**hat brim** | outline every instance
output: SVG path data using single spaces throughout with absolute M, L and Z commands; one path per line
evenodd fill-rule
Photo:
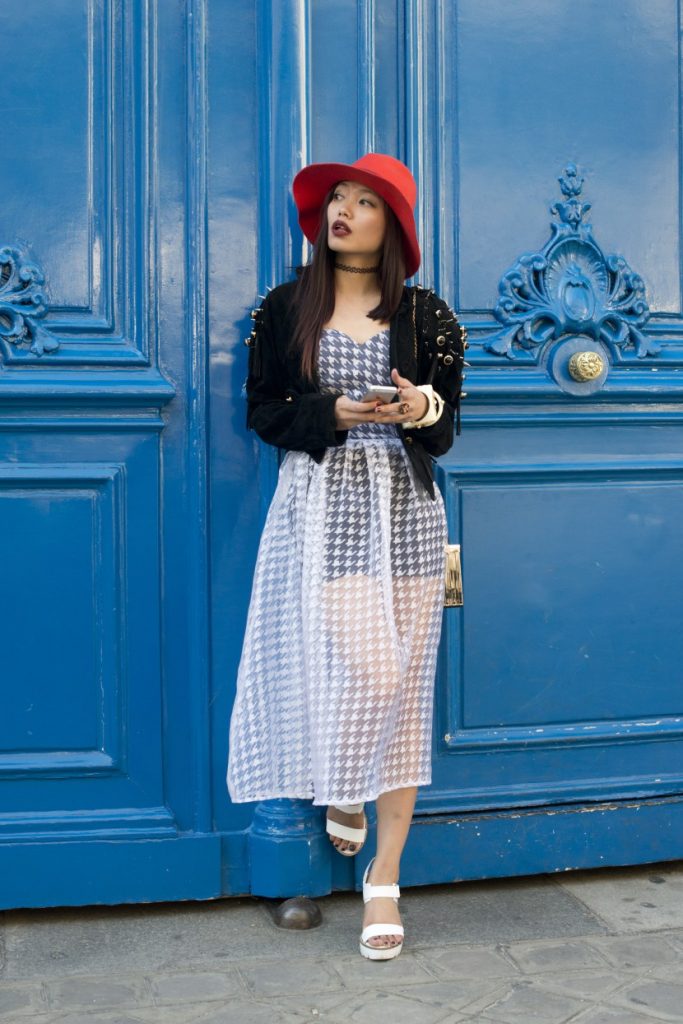
M 391 182 L 380 176 L 355 166 L 341 163 L 321 163 L 309 165 L 298 172 L 293 181 L 292 189 L 298 212 L 298 220 L 304 234 L 311 243 L 315 243 L 321 226 L 321 208 L 328 191 L 341 180 L 358 182 L 370 188 L 385 200 L 396 216 L 403 231 L 406 266 L 406 278 L 411 276 L 418 270 L 421 260 L 421 254 L 417 236 L 413 211 L 403 194 Z

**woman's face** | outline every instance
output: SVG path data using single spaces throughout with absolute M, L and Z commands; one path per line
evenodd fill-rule
M 347 257 L 361 257 L 361 261 L 371 265 L 381 255 L 386 227 L 385 201 L 368 187 L 356 182 L 342 181 L 336 187 L 327 209 L 328 241 L 329 248 Z

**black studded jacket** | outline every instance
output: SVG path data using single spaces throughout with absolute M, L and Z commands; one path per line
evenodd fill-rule
M 312 382 L 301 375 L 298 356 L 287 352 L 293 326 L 293 295 L 295 281 L 274 287 L 252 314 L 254 328 L 246 343 L 249 347 L 246 425 L 268 443 L 284 449 L 306 451 L 318 462 L 322 461 L 326 448 L 344 445 L 350 431 L 337 429 L 334 404 L 341 393 L 322 394 L 317 377 Z M 432 291 L 418 286 L 404 286 L 402 298 L 390 325 L 390 349 L 391 367 L 415 384 L 431 384 L 444 402 L 444 409 L 438 420 L 430 426 L 406 429 L 399 423 L 398 430 L 415 471 L 431 497 L 435 499 L 433 466 L 436 458 L 448 451 L 453 442 L 455 420 L 456 434 L 460 434 L 460 406 L 466 332 L 446 303 Z

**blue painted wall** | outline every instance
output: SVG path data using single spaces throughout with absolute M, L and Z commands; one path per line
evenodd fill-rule
M 228 724 L 260 530 L 277 475 L 278 456 L 243 429 L 248 313 L 258 293 L 286 277 L 305 254 L 288 189 L 295 170 L 310 160 L 353 159 L 370 149 L 407 159 L 418 180 L 424 261 L 417 280 L 444 293 L 469 328 L 470 350 L 462 434 L 438 468 L 453 540 L 462 543 L 464 606 L 446 609 L 437 680 L 433 786 L 421 790 L 402 868 L 402 885 L 681 856 L 681 607 L 683 482 L 679 29 L 678 0 L 632 0 L 619 4 L 486 0 L 298 0 L 46 3 L 0 15 L 5 131 L 15 153 L 3 170 L 0 271 L 0 493 L 3 712 L 0 727 L 0 907 L 216 897 L 248 891 L 275 896 L 357 887 L 372 847 L 350 863 L 332 855 L 321 813 L 302 801 L 232 806 L 225 785 Z M 577 166 L 599 256 L 592 265 L 573 250 L 596 295 L 600 260 L 617 253 L 642 280 L 648 311 L 640 330 L 652 348 L 640 355 L 631 339 L 610 346 L 592 321 L 529 346 L 516 336 L 506 351 L 490 343 L 504 324 L 499 282 L 548 243 L 562 196 L 558 181 L 571 161 Z M 562 347 L 574 339 L 605 358 L 606 379 L 570 391 Z

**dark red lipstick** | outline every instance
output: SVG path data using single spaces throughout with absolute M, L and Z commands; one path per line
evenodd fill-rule
M 331 225 L 331 230 L 334 235 L 341 237 L 351 234 L 351 230 L 345 222 L 341 220 L 337 220 Z

